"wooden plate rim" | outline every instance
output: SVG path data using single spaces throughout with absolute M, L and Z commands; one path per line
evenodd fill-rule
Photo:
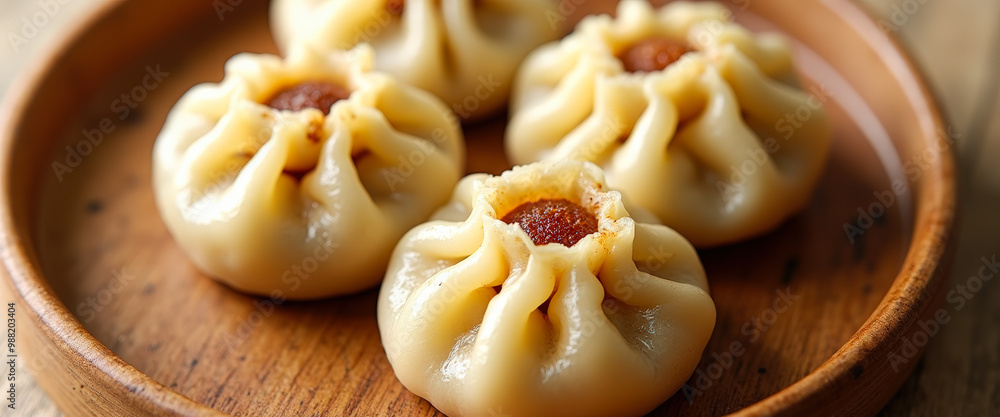
M 162 411 L 180 415 L 226 415 L 162 385 L 123 360 L 88 332 L 57 296 L 43 276 L 31 244 L 31 236 L 19 235 L 12 210 L 13 152 L 25 113 L 36 92 L 51 75 L 54 65 L 79 43 L 82 34 L 124 7 L 130 0 L 106 0 L 77 20 L 55 44 L 36 55 L 19 75 L 18 83 L 12 84 L 0 107 L 0 210 L 0 257 L 16 292 L 27 307 L 31 319 L 62 352 L 94 366 L 107 375 L 124 390 L 130 390 Z M 823 391 L 864 360 L 872 352 L 884 351 L 931 305 L 946 281 L 942 262 L 953 242 L 952 231 L 955 220 L 955 182 L 953 151 L 950 143 L 929 167 L 915 206 L 936 208 L 919 212 L 913 223 L 927 228 L 921 241 L 911 241 L 901 269 L 885 297 L 865 324 L 827 361 L 807 376 L 782 390 L 734 414 L 740 416 L 781 413 L 812 397 L 822 397 Z M 921 74 L 895 38 L 881 31 L 872 17 L 857 5 L 845 0 L 819 1 L 854 28 L 871 45 L 884 52 L 880 57 L 896 76 L 914 109 L 924 117 L 921 127 L 922 141 L 926 142 L 944 127 L 943 119 Z M 873 345 L 865 336 L 871 334 L 882 335 Z M 914 300 L 906 300 L 903 295 L 920 295 Z
M 17 134 L 21 129 L 24 113 L 28 109 L 37 91 L 51 75 L 54 64 L 60 62 L 81 40 L 91 28 L 123 9 L 130 0 L 105 0 L 81 15 L 59 39 L 37 54 L 18 75 L 0 104 L 0 193 L 0 254 L 6 274 L 12 282 L 15 290 L 28 309 L 19 309 L 19 313 L 30 312 L 30 318 L 62 353 L 93 365 L 119 385 L 121 389 L 130 391 L 164 411 L 179 415 L 222 416 L 226 414 L 191 399 L 166 387 L 126 362 L 88 332 L 58 297 L 40 271 L 38 260 L 32 248 L 31 236 L 19 236 L 12 209 L 12 184 L 15 173 L 11 171 Z
M 790 410 L 791 406 L 809 403 L 810 397 L 822 398 L 835 383 L 853 373 L 873 354 L 889 354 L 911 326 L 931 308 L 936 307 L 948 278 L 947 261 L 955 246 L 953 232 L 956 222 L 956 183 L 953 145 L 949 143 L 940 150 L 939 157 L 928 166 L 913 206 L 934 208 L 913 213 L 914 232 L 900 270 L 883 299 L 869 318 L 847 342 L 825 362 L 808 375 L 782 390 L 731 415 L 740 417 L 775 414 Z M 879 55 L 899 82 L 911 105 L 921 118 L 921 140 L 925 146 L 938 146 L 931 143 L 946 126 L 935 96 L 927 85 L 925 76 L 896 37 L 882 30 L 871 12 L 848 0 L 819 1 L 862 36 L 874 49 L 884 53 Z M 924 238 L 918 241 L 916 231 L 924 227 Z M 874 340 L 867 337 L 872 334 L 880 336 Z

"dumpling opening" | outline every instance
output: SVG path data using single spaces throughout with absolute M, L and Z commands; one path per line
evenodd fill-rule
M 350 96 L 350 91 L 341 85 L 329 82 L 319 81 L 304 81 L 297 84 L 285 87 L 276 91 L 262 103 L 277 110 L 298 112 L 308 108 L 320 110 L 324 115 L 328 115 L 333 105 L 337 102 Z
M 654 36 L 636 42 L 626 47 L 618 53 L 617 57 L 622 63 L 626 71 L 634 73 L 644 73 L 660 71 L 677 61 L 682 56 L 692 50 L 687 43 L 660 36 Z
M 402 14 L 406 4 L 406 0 L 387 0 L 385 8 L 390 14 L 394 16 L 398 16 Z
M 585 208 L 578 204 L 565 199 L 541 199 L 522 204 L 503 216 L 501 220 L 508 224 L 516 224 L 525 231 L 534 243 L 539 246 L 553 243 L 557 243 L 567 247 L 571 247 L 588 235 L 598 232 L 598 222 L 596 216 Z

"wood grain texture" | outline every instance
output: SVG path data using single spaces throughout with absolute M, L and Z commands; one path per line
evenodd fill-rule
M 1000 166 L 995 162 L 1000 156 L 1000 87 L 1000 74 L 993 70 L 1000 62 L 1000 28 L 993 24 L 1000 15 L 1000 2 L 978 0 L 928 1 L 913 13 L 906 13 L 901 0 L 865 0 L 866 5 L 889 22 L 894 16 L 903 23 L 896 32 L 930 80 L 959 137 L 959 165 L 961 169 L 959 243 L 951 280 L 946 289 L 963 298 L 959 286 L 968 286 L 969 279 L 979 273 L 983 258 L 1000 257 L 1000 223 L 997 219 L 997 210 L 1000 206 Z M 930 342 L 914 373 L 893 400 L 881 413 L 885 416 L 1000 416 L 1000 334 L 995 325 L 1000 318 L 1000 288 L 995 280 L 990 280 L 963 305 L 954 297 L 944 305 L 951 319 Z
M 73 176 L 103 178 L 103 186 L 87 188 L 88 181 L 80 180 L 74 185 L 82 188 L 70 194 L 49 197 L 49 212 L 67 217 L 62 225 L 89 225 L 81 229 L 50 227 L 50 242 L 63 241 L 62 248 L 45 261 L 50 275 L 62 277 L 61 286 L 55 286 L 63 300 L 84 323 L 90 312 L 83 314 L 73 304 L 101 292 L 122 269 L 136 277 L 128 280 L 128 285 L 86 325 L 107 346 L 144 372 L 151 368 L 155 379 L 184 393 L 207 389 L 227 380 L 240 381 L 239 386 L 253 388 L 253 392 L 243 395 L 239 389 L 191 396 L 220 408 L 235 410 L 237 400 L 227 401 L 226 396 L 252 396 L 250 406 L 263 411 L 278 409 L 296 410 L 294 403 L 275 405 L 270 400 L 275 394 L 284 395 L 290 389 L 302 389 L 300 378 L 336 379 L 340 385 L 314 387 L 313 398 L 329 398 L 332 392 L 364 386 L 368 386 L 365 402 L 371 401 L 370 392 L 386 392 L 376 397 L 392 405 L 416 401 L 408 393 L 395 391 L 381 380 L 391 379 L 391 370 L 376 360 L 366 361 L 362 353 L 339 348 L 348 340 L 360 340 L 360 345 L 379 350 L 377 338 L 373 341 L 362 335 L 334 331 L 342 328 L 373 323 L 373 317 L 343 315 L 332 318 L 327 314 L 351 312 L 373 304 L 374 295 L 370 293 L 351 300 L 281 306 L 252 330 L 244 344 L 262 344 L 246 351 L 252 354 L 233 357 L 224 354 L 201 356 L 217 335 L 212 332 L 198 329 L 214 317 L 210 314 L 178 314 L 175 321 L 183 324 L 182 329 L 144 328 L 150 319 L 154 321 L 158 314 L 169 315 L 189 310 L 235 308 L 226 329 L 236 334 L 242 323 L 249 322 L 255 310 L 253 299 L 236 297 L 234 301 L 212 283 L 199 277 L 193 270 L 184 270 L 174 275 L 157 274 L 149 262 L 154 258 L 175 269 L 186 262 L 169 240 L 163 237 L 162 225 L 152 224 L 144 216 L 130 215 L 134 209 L 149 210 L 152 202 L 138 184 L 149 181 L 142 167 L 130 165 L 102 173 L 101 167 L 83 168 Z M 825 337 L 810 339 L 804 346 L 785 344 L 798 332 L 807 331 L 815 326 L 816 316 L 811 316 L 798 309 L 781 315 L 775 325 L 764 334 L 760 342 L 750 346 L 757 361 L 741 361 L 732 378 L 736 381 L 752 381 L 760 390 L 734 399 L 731 390 L 715 388 L 707 392 L 717 397 L 705 400 L 699 399 L 695 404 L 706 408 L 708 414 L 732 411 L 754 398 L 759 399 L 786 386 L 793 376 L 802 377 L 826 359 L 861 323 L 887 288 L 888 282 L 875 283 L 866 287 L 839 286 L 834 282 L 825 282 L 814 288 L 827 269 L 838 270 L 832 266 L 840 262 L 842 270 L 836 272 L 849 278 L 858 274 L 876 276 L 883 273 L 879 261 L 872 268 L 864 255 L 860 266 L 852 245 L 850 253 L 837 253 L 836 244 L 828 257 L 808 257 L 793 262 L 791 257 L 769 256 L 773 254 L 784 255 L 815 249 L 798 247 L 795 240 L 786 236 L 808 236 L 823 224 L 813 225 L 809 219 L 823 218 L 828 211 L 849 211 L 864 203 L 870 191 L 884 186 L 885 178 L 833 178 L 829 174 L 821 189 L 852 196 L 831 207 L 817 206 L 824 192 L 819 195 L 809 212 L 789 224 L 778 233 L 740 249 L 744 252 L 749 251 L 763 260 L 760 271 L 772 280 L 758 287 L 752 297 L 745 296 L 745 278 L 735 265 L 726 265 L 730 249 L 704 254 L 712 276 L 720 276 L 719 283 L 713 282 L 713 295 L 724 300 L 745 297 L 756 300 L 738 308 L 727 318 L 720 316 L 720 326 L 706 355 L 713 353 L 712 349 L 721 347 L 741 336 L 737 327 L 764 311 L 773 297 L 763 288 L 776 289 L 787 279 L 789 285 L 808 285 L 813 297 L 830 295 L 831 300 L 814 311 L 820 318 L 843 317 Z M 169 83 L 193 83 L 199 77 L 219 79 L 219 60 L 229 55 L 212 55 L 219 53 L 231 53 L 230 49 L 201 46 L 211 51 L 200 51 L 184 61 L 191 62 L 206 57 L 199 65 L 209 69 L 199 75 L 180 74 L 184 79 L 172 78 Z M 960 319 L 978 303 L 994 305 L 981 296 L 972 300 L 967 311 L 955 312 L 956 324 L 949 324 L 943 332 L 969 328 L 967 341 L 978 346 L 977 351 L 989 351 L 989 346 L 997 346 L 996 337 L 981 331 L 974 337 L 974 319 L 967 320 L 967 325 L 958 326 Z M 888 216 L 884 234 L 870 234 L 878 250 L 887 252 L 871 252 L 872 257 L 894 259 L 898 268 L 900 249 L 888 244 L 899 229 L 898 221 Z M 93 162 L 99 158 L 117 162 L 117 156 L 148 152 L 148 142 L 121 144 L 127 140 L 117 140 L 89 159 L 88 166 L 106 164 Z M 160 118 L 170 103 L 166 96 L 179 94 L 184 88 L 163 86 L 154 97 L 140 107 L 142 117 Z M 136 230 L 158 237 L 154 247 L 115 254 L 104 254 L 102 248 L 133 243 L 127 235 Z M 953 394 L 979 400 L 969 402 L 990 407 L 989 394 L 991 378 L 987 376 L 977 389 L 957 383 Z M 252 359 L 282 370 L 255 381 L 240 368 L 253 368 L 245 363 Z M 156 299 L 164 292 L 188 292 L 199 294 L 199 300 L 164 306 Z M 94 100 L 93 114 L 78 123 L 77 127 L 84 128 L 98 120 L 112 98 L 107 96 Z M 116 135 L 150 137 L 156 130 L 140 120 L 132 127 L 122 128 Z M 470 167 L 496 172 L 504 167 L 494 158 L 478 158 L 470 157 Z M 932 378 L 920 384 L 909 383 L 916 396 L 925 399 L 942 378 Z M 956 345 L 948 357 L 968 364 L 964 368 L 972 372 L 976 369 L 963 354 L 970 354 L 968 345 Z M 921 404 L 906 400 L 904 390 L 896 403 L 888 408 L 888 412 L 908 414 L 909 406 Z M 840 149 L 840 156 L 830 168 L 836 172 L 850 171 L 858 166 L 844 166 L 855 160 L 842 156 L 850 150 Z M 497 150 L 497 140 L 474 133 L 472 140 L 484 149 Z M 359 398 L 352 398 L 330 404 L 362 412 Z M 136 80 L 127 79 L 103 89 L 110 94 L 129 88 Z M 204 370 L 205 363 L 218 364 L 235 372 L 230 374 Z M 690 411 L 676 398 L 663 412 Z M 116 324 L 115 317 L 133 317 L 135 322 L 128 326 Z M 339 360 L 347 360 L 353 367 L 338 369 L 331 365 Z M 946 371 L 935 375 L 952 379 L 950 365 L 940 365 Z M 303 402 L 304 410 L 319 409 L 322 403 Z M 946 338 L 938 336 L 931 342 L 930 353 Z M 277 382 L 272 390 L 259 387 L 263 381 Z M 140 67 L 122 71 L 134 77 L 141 73 Z M 266 348 L 273 345 L 283 346 L 277 355 Z M 302 351 L 309 353 L 308 359 L 294 359 Z M 734 381 L 720 381 L 716 387 L 726 387 Z M 431 413 L 432 409 L 417 406 L 416 411 Z M 933 410 L 943 409 L 949 402 L 942 402 Z M 965 410 L 984 410 L 976 404 Z M 980 308 L 977 312 L 989 314 L 989 308 Z M 326 336 L 309 337 L 314 331 Z M 984 187 L 996 190 L 996 182 Z M 79 250 L 86 248 L 87 252 L 81 258 Z M 918 368 L 917 377 L 928 368 Z M 373 376 L 358 375 L 370 370 Z M 165 356 L 172 359 L 158 364 Z M 977 227 L 965 227 L 975 233 Z M 841 265 L 850 258 L 847 268 Z M 769 340 L 776 342 L 774 346 L 767 344 Z M 179 333 L 164 333 L 165 329 Z M 165 353 L 154 353 L 165 348 Z M 723 319 L 728 320 L 724 330 Z M 842 130 L 851 131 L 850 125 Z M 488 126 L 481 131 L 491 131 Z M 70 236 L 64 234 L 71 229 Z

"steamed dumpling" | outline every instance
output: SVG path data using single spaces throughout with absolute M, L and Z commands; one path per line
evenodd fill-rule
M 682 386 L 697 365 L 714 327 L 715 311 L 703 268 L 691 244 L 666 226 L 643 222 L 653 216 L 625 209 L 618 192 L 608 190 L 597 165 L 574 161 L 562 161 L 517 167 L 496 178 L 484 174 L 468 176 L 460 182 L 451 201 L 428 222 L 411 230 L 396 247 L 379 296 L 378 322 L 383 345 L 396 376 L 407 388 L 450 416 L 482 416 L 497 413 L 520 416 L 574 416 L 641 415 L 655 408 Z
M 595 162 L 605 169 L 609 185 L 653 213 L 700 248 L 730 243 L 770 231 L 804 206 L 822 171 L 830 141 L 828 120 L 820 105 L 825 97 L 808 94 L 797 81 L 789 45 L 775 34 L 753 35 L 732 21 L 729 11 L 717 3 L 672 3 L 656 11 L 647 2 L 626 0 L 620 4 L 615 20 L 606 15 L 587 18 L 564 40 L 541 47 L 526 59 L 515 86 L 505 145 L 511 160 L 518 165 L 544 159 L 575 159 Z
M 303 43 L 326 49 L 346 49 L 363 42 L 372 44 L 376 51 L 376 67 L 408 83 L 438 95 L 463 119 L 479 119 L 501 110 L 507 102 L 514 72 L 524 56 L 537 46 L 554 39 L 562 33 L 559 21 L 551 19 L 558 3 L 554 0 L 275 0 L 272 4 L 271 22 L 274 36 L 282 50 Z
M 153 163 L 155 199 L 168 230 L 199 269 L 238 290 L 260 295 L 273 295 L 276 290 L 285 298 L 308 299 L 355 292 L 378 285 L 393 247 L 405 232 L 428 217 L 445 202 L 464 169 L 464 143 L 456 118 L 436 97 L 371 70 L 373 59 L 370 49 L 361 47 L 355 50 L 320 54 L 307 49 L 295 49 L 286 60 L 270 55 L 239 54 L 226 63 L 225 79 L 220 83 L 195 86 L 175 105 L 154 145 Z

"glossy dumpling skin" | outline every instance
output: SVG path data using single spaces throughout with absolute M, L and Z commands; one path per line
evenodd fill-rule
M 521 164 L 539 160 L 571 158 L 595 162 L 605 169 L 609 185 L 654 214 L 697 246 L 710 247 L 739 241 L 773 230 L 805 205 L 823 170 L 830 143 L 830 126 L 821 104 L 827 97 L 804 90 L 797 80 L 789 44 L 777 34 L 754 35 L 732 21 L 728 10 L 719 4 L 675 2 L 655 11 L 647 2 L 626 0 L 620 4 L 616 20 L 606 15 L 586 18 L 565 40 L 543 46 L 529 56 L 520 70 L 512 98 L 511 117 L 504 144 L 513 163 Z M 621 57 L 635 45 L 652 38 L 667 39 L 685 47 L 689 51 L 661 70 L 628 72 Z
M 520 416 L 605 416 L 645 414 L 670 397 L 693 372 L 714 328 L 715 311 L 703 268 L 691 244 L 666 226 L 636 221 L 625 208 L 618 192 L 607 190 L 599 167 L 589 163 L 562 161 L 517 167 L 496 178 L 484 174 L 468 176 L 459 183 L 451 201 L 428 222 L 409 231 L 396 248 L 379 295 L 378 322 L 383 345 L 396 376 L 410 390 L 450 416 L 479 416 L 497 413 Z M 556 242 L 537 247 L 517 223 L 509 224 L 499 219 L 524 202 L 561 198 L 586 208 L 597 217 L 598 230 L 569 247 Z M 654 219 L 651 215 L 636 214 L 641 219 Z
M 379 284 L 393 246 L 406 231 L 425 220 L 448 199 L 450 188 L 460 178 L 464 162 L 464 141 L 456 118 L 436 97 L 373 71 L 371 49 L 360 47 L 355 50 L 325 54 L 297 48 L 286 60 L 270 55 L 239 54 L 227 62 L 222 83 L 198 85 L 183 96 L 170 113 L 153 149 L 154 191 L 160 214 L 175 240 L 200 270 L 242 292 L 296 299 L 311 299 L 356 292 Z M 264 104 L 286 88 L 305 82 L 323 82 L 341 87 L 350 94 L 326 109 L 279 110 Z
M 326 49 L 345 49 L 364 42 L 370 43 L 376 49 L 376 67 L 408 83 L 436 94 L 463 120 L 481 119 L 501 110 L 507 103 L 514 73 L 522 60 L 532 49 L 561 35 L 563 26 L 554 0 L 274 0 L 271 9 L 272 32 L 279 46 L 284 50 L 295 44 L 307 44 Z

